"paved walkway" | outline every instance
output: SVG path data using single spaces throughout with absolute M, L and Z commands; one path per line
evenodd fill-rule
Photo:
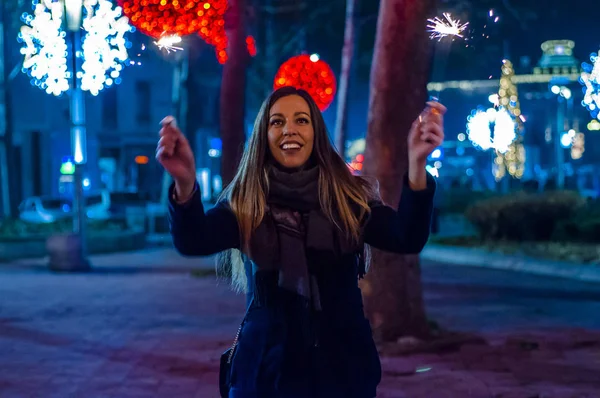
M 0 398 L 41 397 L 112 397 L 119 398 L 142 397 L 217 397 L 218 357 L 231 341 L 243 310 L 244 298 L 231 293 L 228 288 L 211 277 L 197 278 L 190 276 L 189 269 L 213 267 L 213 260 L 182 259 L 170 250 L 158 249 L 136 253 L 93 257 L 96 272 L 86 274 L 53 274 L 43 269 L 43 262 L 25 261 L 7 266 L 0 264 Z M 477 332 L 487 337 L 488 345 L 468 344 L 454 352 L 383 358 L 384 376 L 378 397 L 416 398 L 475 397 L 519 398 L 538 397 L 600 397 L 600 288 L 595 285 L 494 270 L 426 263 L 423 270 L 429 316 L 450 329 Z

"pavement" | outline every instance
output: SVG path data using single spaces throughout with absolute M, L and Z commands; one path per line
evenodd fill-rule
M 507 255 L 482 249 L 433 244 L 428 244 L 421 254 L 421 258 L 425 260 L 440 261 L 457 266 L 480 267 L 515 271 L 532 274 L 558 277 L 596 283 L 600 283 L 600 264 L 581 264 L 572 262 L 535 258 L 522 255 Z
M 144 251 L 91 257 L 94 272 L 83 274 L 58 274 L 48 271 L 43 260 L 24 260 L 9 264 L 0 264 L 0 398 L 41 397 L 102 397 L 113 398 L 148 397 L 217 397 L 218 357 L 230 345 L 242 315 L 245 299 L 211 276 L 197 278 L 189 271 L 210 269 L 215 264 L 212 259 L 185 259 L 170 249 L 156 248 Z M 429 317 L 448 329 L 473 333 L 483 337 L 487 343 L 470 343 L 453 350 L 397 357 L 384 355 L 382 359 L 384 373 L 377 397 L 388 398 L 441 398 L 450 397 L 541 398 L 600 397 L 600 285 L 573 280 L 554 278 L 486 268 L 458 267 L 444 263 L 423 261 L 425 299 Z

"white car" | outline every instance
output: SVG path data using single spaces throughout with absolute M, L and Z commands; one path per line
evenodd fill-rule
M 51 223 L 61 219 L 67 218 L 72 216 L 73 208 L 72 200 L 69 198 L 51 197 L 29 197 L 19 205 L 20 219 L 26 222 L 33 223 Z M 85 195 L 85 206 L 86 214 L 89 219 L 102 220 L 110 218 L 110 194 L 106 191 L 99 193 Z

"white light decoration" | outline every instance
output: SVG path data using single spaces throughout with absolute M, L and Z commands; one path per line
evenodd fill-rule
M 600 57 L 597 53 L 593 53 L 590 57 L 592 64 L 584 63 L 582 65 L 583 71 L 582 71 L 580 80 L 581 84 L 585 86 L 584 91 L 584 97 L 582 103 L 582 105 L 590 111 L 593 117 L 597 117 L 600 121 Z
M 486 109 L 488 110 L 479 109 L 475 111 L 468 117 L 467 128 L 467 134 L 469 139 L 475 146 L 480 148 L 485 151 L 493 149 L 501 153 L 507 152 L 511 143 L 516 139 L 516 125 L 515 121 L 508 111 L 504 107 L 497 110 L 493 108 Z
M 83 28 L 87 32 L 82 47 L 84 60 L 80 77 L 82 89 L 96 95 L 106 86 L 111 86 L 115 79 L 119 78 L 120 73 L 123 68 L 123 64 L 128 58 L 125 36 L 131 29 L 128 23 L 128 18 L 122 15 L 122 10 L 119 6 L 113 9 L 111 1 L 106 0 L 85 0 L 84 5 L 87 15 L 83 22 Z
M 67 70 L 67 47 L 65 39 L 66 33 L 60 29 L 62 23 L 63 11 L 60 3 L 48 0 L 35 4 L 33 15 L 23 14 L 25 25 L 20 29 L 19 40 L 26 44 L 20 51 L 24 56 L 23 69 L 32 79 L 32 83 L 51 94 L 58 96 L 69 89 L 69 74 Z
M 128 58 L 125 35 L 132 30 L 127 17 L 122 15 L 122 8 L 113 6 L 110 0 L 83 0 L 84 17 L 82 27 L 85 32 L 81 52 L 74 55 L 83 59 L 81 70 L 76 73 L 81 82 L 81 89 L 96 95 L 104 88 L 112 85 L 118 79 L 124 64 Z M 51 94 L 58 96 L 69 90 L 69 79 L 71 75 L 67 67 L 67 47 L 65 39 L 66 35 L 63 25 L 63 6 L 61 2 L 50 0 L 34 1 L 34 15 L 23 14 L 24 24 L 18 39 L 26 44 L 20 51 L 24 56 L 23 68 L 32 78 L 33 83 Z

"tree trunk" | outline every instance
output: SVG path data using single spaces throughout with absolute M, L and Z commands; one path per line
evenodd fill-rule
M 353 58 L 355 41 L 354 37 L 355 21 L 354 17 L 357 0 L 346 0 L 346 12 L 344 42 L 342 52 L 341 71 L 339 81 L 338 99 L 335 129 L 335 144 L 340 154 L 345 160 L 346 145 L 347 113 L 348 94 L 351 70 Z
M 370 98 L 364 172 L 379 179 L 382 199 L 394 207 L 399 203 L 403 178 L 408 168 L 407 145 L 407 136 L 412 123 L 423 108 L 427 99 L 426 85 L 429 77 L 431 48 L 426 31 L 426 20 L 430 11 L 435 9 L 435 0 L 382 0 L 380 6 L 375 47 L 371 72 Z M 392 341 L 404 336 L 425 338 L 430 334 L 423 301 L 419 257 L 414 255 L 397 255 L 373 250 L 372 267 L 366 277 L 361 283 L 365 305 L 365 312 L 372 325 L 375 339 L 379 341 Z
M 220 130 L 222 142 L 221 173 L 223 187 L 227 186 L 235 175 L 243 151 L 245 139 L 245 99 L 246 71 L 249 59 L 245 39 L 245 23 L 244 16 L 245 0 L 230 0 L 225 22 L 225 26 L 228 40 L 228 59 L 224 66 L 223 70 L 220 99 Z

